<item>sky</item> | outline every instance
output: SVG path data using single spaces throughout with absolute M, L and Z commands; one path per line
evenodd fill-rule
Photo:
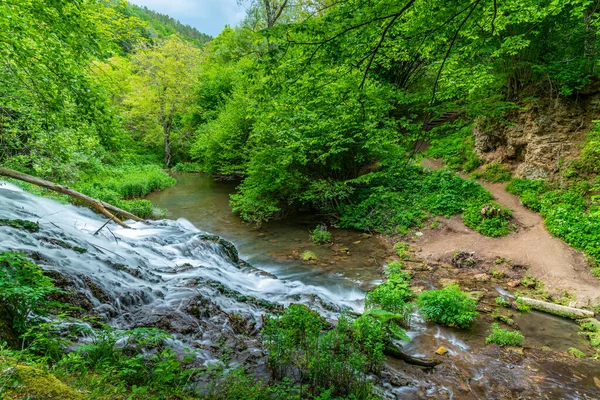
M 244 8 L 238 5 L 236 0 L 129 0 L 130 3 L 147 7 L 162 14 L 166 14 L 183 23 L 194 27 L 201 32 L 213 36 L 217 36 L 226 25 L 234 26 L 244 18 L 245 12 Z

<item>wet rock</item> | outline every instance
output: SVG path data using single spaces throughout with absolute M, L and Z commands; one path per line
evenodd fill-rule
M 507 286 L 510 288 L 514 288 L 520 285 L 520 280 L 510 280 L 507 282 Z
M 232 262 L 237 263 L 239 260 L 239 254 L 234 244 L 216 235 L 200 234 L 198 237 L 202 240 L 211 242 L 219 244 L 223 249 L 225 254 L 230 258 Z

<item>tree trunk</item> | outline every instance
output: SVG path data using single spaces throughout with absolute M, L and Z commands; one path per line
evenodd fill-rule
M 600 5 L 600 1 L 596 0 L 591 3 L 584 12 L 584 21 L 586 28 L 584 48 L 584 55 L 586 62 L 587 71 L 590 75 L 594 75 L 596 67 L 598 51 L 597 46 L 597 30 L 593 23 L 596 14 Z
M 164 162 L 166 167 L 168 168 L 170 164 L 171 160 L 170 134 L 170 128 L 168 123 L 163 124 L 164 147 L 165 155 Z
M 110 210 L 123 216 L 136 221 L 142 221 L 142 219 L 126 211 L 114 206 L 96 199 L 89 197 L 66 186 L 58 185 L 52 182 L 48 181 L 10 169 L 0 167 L 0 175 L 5 176 L 33 184 L 54 191 L 70 196 L 88 205 L 92 208 L 114 221 L 125 228 L 131 228 L 114 215 L 107 210 Z

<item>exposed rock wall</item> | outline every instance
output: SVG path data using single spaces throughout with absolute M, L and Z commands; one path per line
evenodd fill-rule
M 507 119 L 509 123 L 493 124 L 483 119 L 477 123 L 474 129 L 476 153 L 486 162 L 500 162 L 514 166 L 516 176 L 533 179 L 542 178 L 551 178 L 567 165 L 569 161 L 579 156 L 581 144 L 585 139 L 586 133 L 592 128 L 592 121 L 600 119 L 600 90 L 591 94 L 581 95 L 576 98 L 563 98 L 537 101 L 528 103 L 525 110 L 514 111 Z

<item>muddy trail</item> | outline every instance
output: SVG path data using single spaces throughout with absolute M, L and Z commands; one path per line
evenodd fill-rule
M 460 216 L 449 218 L 439 218 L 439 226 L 433 229 L 422 228 L 423 235 L 414 239 L 421 249 L 418 256 L 430 261 L 448 259 L 457 249 L 475 253 L 478 257 L 488 260 L 500 259 L 509 260 L 514 264 L 524 266 L 532 276 L 544 282 L 550 293 L 559 295 L 566 291 L 575 296 L 574 305 L 585 306 L 600 303 L 600 280 L 592 275 L 582 253 L 572 248 L 561 240 L 555 237 L 544 227 L 544 218 L 523 206 L 518 197 L 507 192 L 505 183 L 491 183 L 481 182 L 499 204 L 509 207 L 513 213 L 513 223 L 516 227 L 515 231 L 504 237 L 498 238 L 487 237 L 465 226 Z M 442 164 L 436 160 L 423 160 L 421 165 L 426 168 L 438 169 Z

